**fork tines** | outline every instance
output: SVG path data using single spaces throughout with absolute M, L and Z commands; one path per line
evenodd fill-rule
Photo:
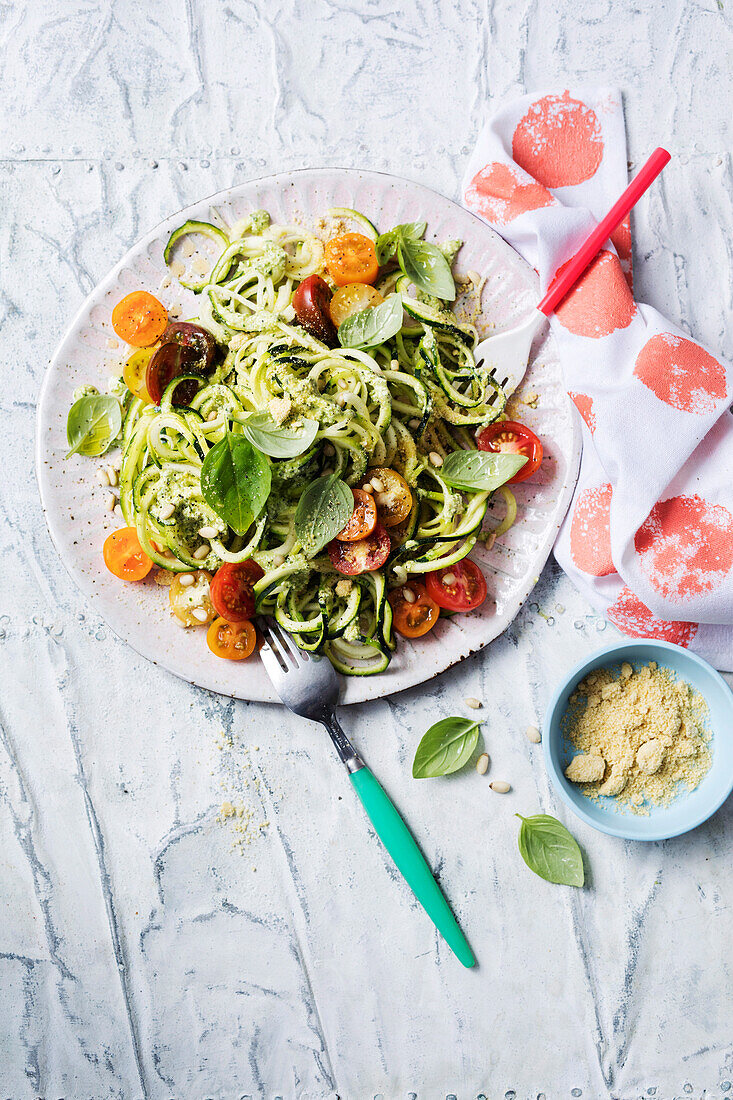
M 258 624 L 265 640 L 266 646 L 260 650 L 260 654 L 267 668 L 272 655 L 281 671 L 286 672 L 295 665 L 296 667 L 307 659 L 307 654 L 301 651 L 289 635 L 274 621 L 263 616 L 259 616 Z

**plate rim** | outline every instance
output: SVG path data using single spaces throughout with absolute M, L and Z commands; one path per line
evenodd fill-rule
M 454 206 L 511 251 L 526 268 L 529 276 L 538 281 L 538 276 L 520 254 L 491 226 L 458 202 L 424 183 L 383 171 L 350 167 L 319 166 L 300 168 L 249 178 L 200 198 L 170 213 L 138 238 L 92 287 L 64 329 L 45 367 L 38 391 L 35 420 L 34 469 L 42 512 L 51 542 L 67 574 L 90 605 L 113 634 L 142 658 L 190 684 L 229 698 L 252 702 L 260 700 L 246 699 L 236 691 L 226 692 L 202 685 L 174 666 L 174 662 L 151 656 L 111 624 L 105 614 L 97 611 L 93 592 L 88 591 L 83 581 L 61 550 L 54 533 L 41 478 L 41 469 L 43 464 L 42 423 L 46 394 L 62 349 L 98 298 L 109 290 L 109 286 L 133 256 L 137 257 L 170 223 L 203 204 L 228 201 L 232 193 L 242 188 L 266 184 L 280 186 L 295 176 L 343 175 L 353 177 L 375 177 L 427 192 L 440 201 Z M 390 686 L 386 677 L 368 677 L 367 682 L 378 679 L 384 689 L 363 699 L 341 699 L 340 705 L 354 705 L 358 703 L 376 701 L 413 689 L 446 672 L 491 644 L 511 625 L 539 580 L 539 575 L 529 575 L 519 595 L 515 612 L 499 633 L 457 655 L 437 671 L 408 685 Z M 544 559 L 540 571 L 544 568 L 570 505 L 579 474 L 582 445 L 582 437 L 576 416 L 571 415 L 572 451 L 567 457 L 568 472 L 561 490 L 556 518 L 536 554 Z M 550 330 L 547 335 L 554 346 L 555 340 Z

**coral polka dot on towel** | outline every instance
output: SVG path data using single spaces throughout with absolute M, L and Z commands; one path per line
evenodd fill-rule
M 599 577 L 610 575 L 616 571 L 611 554 L 610 527 L 610 513 L 612 490 L 610 482 L 602 485 L 583 490 L 578 496 L 574 505 L 570 534 L 571 552 L 574 563 L 582 571 L 590 576 Z
M 539 182 L 550 188 L 575 185 L 593 177 L 601 162 L 604 148 L 599 120 L 594 110 L 565 91 L 562 95 L 550 95 L 542 97 L 532 104 L 515 129 L 512 141 L 512 152 L 514 160 Z
M 665 597 L 678 600 L 709 591 L 720 584 L 733 567 L 733 515 L 722 505 L 710 504 L 698 496 L 680 495 L 661 501 L 654 505 L 647 519 L 637 531 L 634 544 L 645 574 L 653 588 Z

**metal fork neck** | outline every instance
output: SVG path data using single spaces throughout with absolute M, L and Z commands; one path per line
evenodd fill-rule
M 364 762 L 353 747 L 342 729 L 333 711 L 327 711 L 320 720 L 327 730 L 342 762 L 349 773 L 354 773 L 365 766 Z

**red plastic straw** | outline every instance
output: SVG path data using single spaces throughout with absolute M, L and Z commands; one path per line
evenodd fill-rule
M 569 292 L 615 230 L 656 178 L 671 158 L 670 153 L 660 146 L 653 153 L 608 213 L 591 233 L 576 254 L 567 264 L 558 277 L 554 279 L 544 297 L 537 307 L 544 315 L 549 315 Z

